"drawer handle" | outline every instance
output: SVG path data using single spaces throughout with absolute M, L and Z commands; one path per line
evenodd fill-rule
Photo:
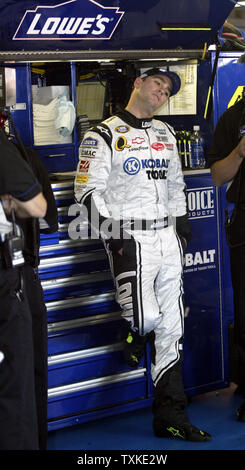
M 57 154 L 47 155 L 44 156 L 48 157 L 57 157 L 64 156 L 67 154 L 63 153 L 61 154 Z
M 75 393 L 92 388 L 100 387 L 113 384 L 145 377 L 146 368 L 140 368 L 135 371 L 129 371 L 97 378 L 89 379 L 84 381 L 58 386 L 48 389 L 48 398 L 51 399 L 61 395 Z

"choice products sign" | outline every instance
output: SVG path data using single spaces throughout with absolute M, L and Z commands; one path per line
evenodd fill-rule
M 215 217 L 214 198 L 214 190 L 213 186 L 207 186 L 209 187 L 204 187 L 187 189 L 187 198 L 189 215 L 189 219 L 192 220 L 204 218 Z
M 12 40 L 39 40 L 46 39 L 50 40 L 61 39 L 78 40 L 87 39 L 110 39 L 117 27 L 124 13 L 120 11 L 118 7 L 105 7 L 101 5 L 93 0 L 71 0 L 54 6 L 38 6 L 33 10 L 27 10 L 22 18 L 14 35 Z

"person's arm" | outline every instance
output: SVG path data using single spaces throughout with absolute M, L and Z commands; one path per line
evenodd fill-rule
M 229 155 L 221 160 L 217 161 L 211 165 L 211 173 L 213 181 L 216 186 L 221 186 L 226 183 L 232 180 L 236 174 L 239 169 L 245 155 L 245 136 L 243 136 L 239 143 Z
M 58 229 L 58 213 L 56 203 L 49 176 L 47 169 L 36 151 L 30 148 L 26 147 L 24 149 L 29 159 L 30 165 L 34 174 L 36 177 L 42 189 L 43 195 L 47 202 L 47 210 L 45 215 L 40 222 L 40 233 L 55 233 Z
M 0 130 L 0 146 L 1 150 L 0 167 L 0 196 L 3 200 L 3 204 L 4 208 L 7 213 L 13 209 L 15 210 L 17 215 L 21 217 L 25 217 L 29 216 L 36 217 L 42 217 L 46 214 L 47 206 L 46 201 L 43 195 L 42 190 L 29 165 L 24 161 L 17 148 L 13 143 L 9 141 L 1 128 Z
M 17 216 L 22 218 L 29 217 L 44 217 L 46 213 L 47 208 L 47 204 L 46 200 L 41 192 L 35 196 L 31 199 L 27 201 L 21 201 L 9 195 L 2 195 L 1 198 L 3 207 L 6 213 L 10 214 L 12 209 L 14 210 Z
M 184 241 L 185 247 L 192 237 L 190 224 L 187 211 L 187 206 L 186 195 L 185 191 L 186 187 L 184 180 L 181 164 L 176 144 L 176 141 L 174 144 L 173 157 L 171 160 L 169 168 L 168 181 L 169 210 L 170 215 L 174 217 L 176 221 L 176 230 L 179 237 Z
M 104 199 L 103 194 L 107 186 L 107 183 L 111 168 L 111 150 L 109 140 L 105 141 L 106 133 L 103 135 L 95 131 L 88 131 L 85 135 L 83 141 L 80 146 L 79 153 L 79 159 L 75 182 L 75 199 L 78 205 L 86 207 L 88 220 L 91 226 L 97 234 L 100 233 L 101 225 L 105 220 L 110 219 L 111 215 L 108 210 Z M 103 129 L 109 134 L 110 132 L 109 128 L 103 125 Z M 102 124 L 98 127 L 102 130 Z

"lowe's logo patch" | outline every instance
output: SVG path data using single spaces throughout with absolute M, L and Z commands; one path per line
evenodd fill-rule
M 101 5 L 93 0 L 72 0 L 53 6 L 37 6 L 35 10 L 26 10 L 13 38 L 13 40 L 37 40 L 46 39 L 50 40 L 67 39 L 71 40 L 92 39 L 110 39 L 124 14 L 124 12 L 119 11 L 119 7 L 105 7 Z

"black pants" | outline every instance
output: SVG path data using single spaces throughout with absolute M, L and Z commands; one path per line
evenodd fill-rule
M 234 304 L 234 327 L 235 345 L 237 349 L 238 361 L 238 376 L 237 380 L 239 385 L 245 395 L 245 245 L 240 247 L 230 249 L 230 253 L 231 275 L 233 288 Z
M 21 282 L 21 268 L 5 269 L 1 266 L 0 271 L 0 378 L 0 450 L 38 450 L 38 440 L 34 378 L 33 346 L 32 335 L 32 320 L 24 286 Z
M 39 441 L 39 446 L 40 450 L 45 450 L 47 442 L 47 371 L 47 323 L 46 308 L 44 300 L 42 287 L 37 272 L 30 265 L 26 264 L 24 268 L 24 275 L 26 286 L 26 290 L 32 318 L 33 343 L 34 349 L 34 365 L 35 393 L 37 410 Z
M 185 413 L 185 409 L 187 404 L 187 399 L 184 390 L 182 376 L 182 356 L 177 363 L 165 373 L 154 389 L 154 399 L 152 408 L 154 419 L 154 424 L 178 425 L 189 421 Z

